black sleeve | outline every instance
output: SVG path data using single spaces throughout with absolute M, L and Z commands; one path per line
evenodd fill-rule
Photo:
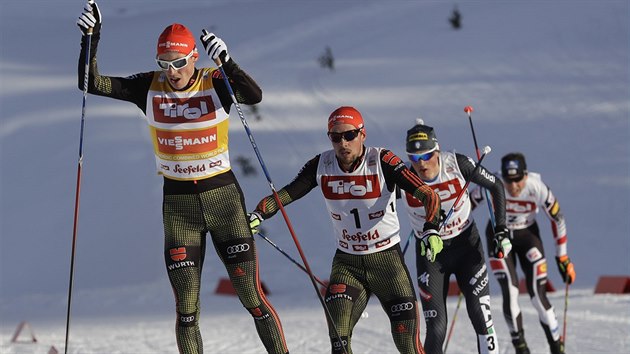
M 308 193 L 317 186 L 316 176 L 318 163 L 321 155 L 318 155 L 307 162 L 292 181 L 281 189 L 277 194 L 283 206 L 285 206 L 302 197 Z M 276 214 L 279 209 L 277 202 L 272 194 L 261 199 L 256 208 L 255 211 L 260 214 L 263 219 L 267 219 Z
M 228 78 L 228 80 L 236 98 L 237 102 L 249 105 L 253 105 L 262 101 L 262 90 L 253 78 L 252 78 L 236 64 L 231 57 L 227 63 L 223 64 L 223 68 Z M 223 106 L 228 113 L 233 102 L 231 96 L 222 76 L 220 75 L 213 78 L 213 84 Z
M 146 103 L 147 95 L 153 76 L 153 72 L 142 73 L 124 78 L 118 77 L 103 76 L 99 74 L 96 56 L 97 52 L 98 43 L 100 39 L 100 32 L 91 36 L 90 51 L 88 85 L 88 93 L 112 98 L 130 102 L 136 104 L 146 115 Z M 84 88 L 85 68 L 85 59 L 87 48 L 87 40 L 88 36 L 83 36 L 81 42 L 81 50 L 78 63 L 78 87 L 82 92 Z
M 434 192 L 432 188 L 426 184 L 404 164 L 402 160 L 392 152 L 386 149 L 382 149 L 380 155 L 380 162 L 387 185 L 388 190 L 393 192 L 396 187 L 402 189 L 422 202 L 425 208 L 426 222 L 424 226 L 424 230 L 429 228 L 437 230 L 439 228 L 441 203 L 438 195 Z
M 488 190 L 492 197 L 495 221 L 497 226 L 506 226 L 505 207 L 505 193 L 502 180 L 489 171 L 483 166 L 481 165 L 475 170 L 476 163 L 470 158 L 464 155 L 455 153 L 458 165 L 466 181 L 469 181 L 478 185 Z

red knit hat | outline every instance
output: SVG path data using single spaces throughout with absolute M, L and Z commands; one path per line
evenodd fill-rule
M 364 128 L 364 122 L 361 114 L 358 110 L 353 107 L 347 106 L 342 106 L 333 111 L 329 117 L 328 122 L 328 131 L 331 131 L 332 127 L 339 124 L 348 124 L 353 125 L 357 129 Z
M 195 39 L 191 32 L 183 25 L 175 23 L 165 28 L 158 39 L 157 48 L 157 54 L 160 55 L 169 52 L 178 52 L 187 55 L 194 49 L 193 57 L 199 57 L 196 48 Z

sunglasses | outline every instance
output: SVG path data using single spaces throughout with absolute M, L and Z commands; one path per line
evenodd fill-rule
M 427 161 L 431 159 L 432 158 L 435 151 L 432 151 L 427 153 L 421 154 L 408 154 L 409 159 L 414 162 L 417 162 L 421 160 L 423 161 Z
M 343 132 L 329 132 L 327 133 L 330 140 L 334 143 L 340 143 L 342 139 L 342 137 L 345 141 L 349 142 L 355 139 L 358 135 L 362 128 L 358 128 L 358 129 L 351 130 Z
M 521 182 L 523 180 L 524 176 L 524 175 L 517 178 L 513 179 L 502 178 L 506 184 L 517 183 Z
M 184 57 L 172 60 L 163 60 L 156 58 L 156 62 L 159 67 L 164 71 L 166 71 L 171 67 L 175 70 L 179 70 L 188 65 L 188 63 L 189 59 L 193 56 L 194 52 L 195 51 L 191 51 L 189 54 Z

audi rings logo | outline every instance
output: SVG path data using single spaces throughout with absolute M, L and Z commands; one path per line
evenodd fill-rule
M 245 243 L 243 244 L 242 244 L 230 246 L 227 248 L 227 252 L 229 255 L 239 253 L 248 251 L 250 249 L 250 245 Z
M 411 302 L 407 302 L 403 303 L 394 305 L 391 306 L 391 313 L 404 311 L 411 310 L 414 308 L 414 304 Z
M 194 315 L 192 316 L 180 316 L 180 321 L 183 323 L 190 323 L 194 321 L 195 320 L 195 316 Z
M 436 318 L 437 316 L 437 311 L 435 310 L 427 310 L 423 312 L 425 318 Z

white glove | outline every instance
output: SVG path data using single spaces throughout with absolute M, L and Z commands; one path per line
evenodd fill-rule
M 227 50 L 227 47 L 224 41 L 216 36 L 215 34 L 211 33 L 204 29 L 203 28 L 200 38 L 206 52 L 209 57 L 215 62 L 220 59 L 221 63 L 223 64 L 229 61 L 230 57 Z
M 92 34 L 96 34 L 100 31 L 102 19 L 100 11 L 95 1 L 91 0 L 85 4 L 84 9 L 82 13 L 77 20 L 77 24 L 83 35 L 87 35 L 88 30 L 92 28 Z

